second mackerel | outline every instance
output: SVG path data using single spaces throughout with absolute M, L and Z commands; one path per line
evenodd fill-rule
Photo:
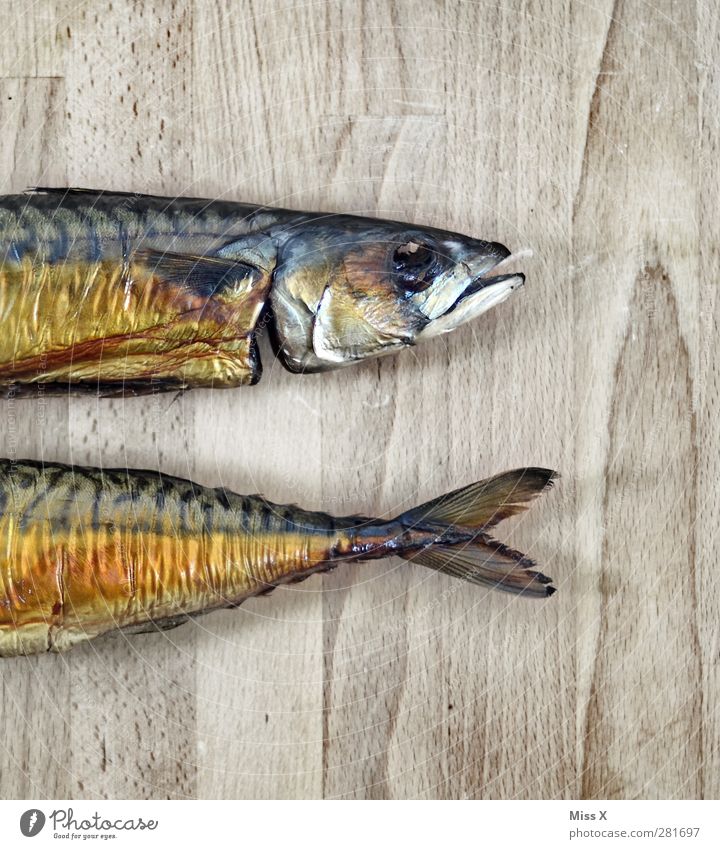
M 554 592 L 549 579 L 536 570 L 533 560 L 493 539 L 489 533 L 498 522 L 527 508 L 531 500 L 551 484 L 556 474 L 541 468 L 518 469 L 468 486 L 412 509 L 389 521 L 360 516 L 339 517 L 271 503 L 259 496 L 242 496 L 153 472 L 83 468 L 34 462 L 0 460 L 0 657 L 62 650 L 114 629 L 149 630 L 171 628 L 202 612 L 222 607 L 235 607 L 245 599 L 346 563 L 394 555 L 469 582 L 542 599 Z

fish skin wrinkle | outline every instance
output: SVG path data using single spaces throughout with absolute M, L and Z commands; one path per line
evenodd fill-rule
M 0 655 L 62 649 L 99 633 L 154 620 L 231 605 L 324 564 L 341 541 L 328 516 L 270 504 L 258 496 L 242 496 L 198 486 L 186 481 L 156 473 L 76 468 L 23 461 L 16 463 L 0 460 L 0 487 L 3 493 L 0 530 Z

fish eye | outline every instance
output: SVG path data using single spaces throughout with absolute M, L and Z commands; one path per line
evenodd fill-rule
M 435 255 L 433 250 L 427 245 L 413 241 L 409 241 L 396 248 L 393 258 L 395 264 L 398 269 L 410 269 L 421 268 L 430 263 Z
M 429 245 L 416 241 L 410 240 L 395 248 L 393 255 L 393 268 L 402 281 L 405 287 L 413 291 L 423 291 L 433 282 L 429 274 L 435 265 L 437 257 L 436 251 Z

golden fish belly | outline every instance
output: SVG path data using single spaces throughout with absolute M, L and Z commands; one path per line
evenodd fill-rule
M 322 531 L 281 530 L 284 522 L 274 522 L 264 501 L 233 498 L 226 507 L 212 504 L 213 491 L 207 491 L 195 500 L 182 499 L 188 493 L 165 492 L 160 500 L 147 491 L 133 497 L 111 485 L 102 490 L 91 481 L 74 481 L 69 471 L 47 491 L 42 475 L 25 488 L 21 469 L 18 487 L 4 488 L 5 504 L 0 521 L 0 656 L 62 650 L 112 629 L 191 614 L 237 603 L 296 576 L 308 575 L 328 560 L 330 547 L 338 544 L 338 536 Z
M 137 260 L 125 264 L 120 261 L 36 263 L 26 259 L 20 263 L 6 263 L 0 267 L 0 320 L 4 329 L 0 339 L 0 383 L 97 384 L 167 381 L 183 386 L 230 386 L 253 383 L 258 377 L 258 362 L 253 350 L 253 333 L 266 297 L 267 282 L 246 280 L 221 294 L 199 293 L 183 283 L 161 279 L 149 265 Z

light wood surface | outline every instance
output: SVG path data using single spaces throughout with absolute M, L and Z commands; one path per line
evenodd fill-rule
M 718 354 L 720 19 L 712 3 L 533 0 L 353 2 L 90 2 L 39 0 L 28 4 L 3 2 L 0 65 L 0 192 L 46 183 L 223 197 L 295 207 L 351 211 L 456 229 L 533 250 L 526 289 L 496 311 L 444 340 L 338 374 L 289 376 L 264 348 L 265 376 L 258 387 L 131 400 L 57 399 L 1 403 L 0 435 L 5 456 L 153 468 L 330 511 L 390 514 L 439 493 L 518 464 L 546 464 L 562 471 L 561 484 L 505 535 L 538 559 L 560 590 L 540 604 L 470 587 L 396 560 L 346 568 L 160 635 L 105 638 L 64 655 L 1 662 L 0 796 L 5 797 L 255 797 L 432 798 L 720 797 L 720 580 L 717 560 L 720 513 L 720 358 Z

